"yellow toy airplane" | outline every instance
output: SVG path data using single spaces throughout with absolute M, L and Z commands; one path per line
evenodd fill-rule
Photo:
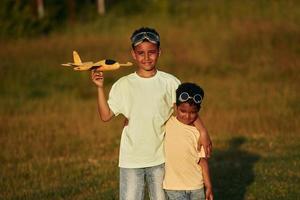
M 128 62 L 124 64 L 122 64 L 110 59 L 107 59 L 101 60 L 95 63 L 90 61 L 88 62 L 82 62 L 79 55 L 76 51 L 73 51 L 73 58 L 74 62 L 72 63 L 66 63 L 61 65 L 64 66 L 75 67 L 72 69 L 79 71 L 93 70 L 102 71 L 110 71 L 119 69 L 122 66 L 132 66 L 132 62 Z

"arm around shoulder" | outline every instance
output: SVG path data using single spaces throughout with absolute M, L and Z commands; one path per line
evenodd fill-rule
M 204 148 L 205 153 L 207 157 L 210 157 L 212 150 L 212 143 L 210 137 L 206 128 L 204 125 L 204 124 L 200 118 L 199 116 L 194 122 L 194 125 L 200 133 L 200 138 L 198 144 L 198 150 L 200 150 L 200 147 L 203 146 Z

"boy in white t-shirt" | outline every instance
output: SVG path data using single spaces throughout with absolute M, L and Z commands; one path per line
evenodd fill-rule
M 121 78 L 113 84 L 107 101 L 104 91 L 104 77 L 102 72 L 92 71 L 91 78 L 97 87 L 98 95 L 98 110 L 102 121 L 110 121 L 111 118 L 120 114 L 124 115 L 128 120 L 128 125 L 124 126 L 121 138 L 119 159 L 120 175 L 120 200 L 140 200 L 144 199 L 144 189 L 147 182 L 149 194 L 151 200 L 165 200 L 165 194 L 162 185 L 164 174 L 164 164 L 165 160 L 164 155 L 163 143 L 165 131 L 165 124 L 173 112 L 173 105 L 175 102 L 175 91 L 180 82 L 177 78 L 170 74 L 158 70 L 156 64 L 161 53 L 160 44 L 160 37 L 157 31 L 151 28 L 143 27 L 133 32 L 131 39 L 132 50 L 131 54 L 137 65 L 137 71 Z M 196 126 L 202 134 L 201 142 L 209 152 L 211 142 L 208 134 L 200 119 L 195 121 Z
M 172 200 L 212 200 L 213 198 L 212 188 L 207 159 L 205 158 L 205 154 L 202 147 L 200 153 L 197 149 L 197 145 L 200 135 L 197 129 L 193 126 L 193 122 L 197 119 L 198 115 L 204 95 L 204 90 L 197 85 L 192 83 L 182 83 L 176 91 L 176 117 L 172 116 L 168 121 L 166 125 L 166 133 L 164 142 L 165 146 L 165 175 L 163 185 L 169 199 Z

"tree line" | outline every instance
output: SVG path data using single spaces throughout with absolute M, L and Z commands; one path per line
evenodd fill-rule
M 116 19 L 130 16 L 141 15 L 151 19 L 151 17 L 163 14 L 163 17 L 169 17 L 185 20 L 209 18 L 209 16 L 218 17 L 224 20 L 231 17 L 245 16 L 239 8 L 250 6 L 251 12 L 247 13 L 253 15 L 257 14 L 263 16 L 275 10 L 271 8 L 280 6 L 282 1 L 278 1 L 267 0 L 263 1 L 259 0 L 245 1 L 212 0 L 208 1 L 204 0 L 0 0 L 0 37 L 16 37 L 31 36 L 47 34 L 58 29 L 62 29 L 68 25 L 72 25 L 78 23 L 83 23 L 85 24 L 90 22 L 103 23 L 107 22 L 112 23 Z M 291 3 L 297 5 L 296 0 L 291 0 Z
M 130 14 L 130 12 L 141 10 L 140 8 L 145 7 L 145 3 L 149 5 L 150 3 L 159 2 L 154 0 L 146 0 L 142 1 L 136 0 L 84 0 L 86 1 L 78 0 L 0 0 L 0 36 L 17 36 L 42 34 L 46 34 L 59 27 L 66 24 L 73 24 L 80 21 L 86 22 L 103 17 L 112 12 L 124 14 Z

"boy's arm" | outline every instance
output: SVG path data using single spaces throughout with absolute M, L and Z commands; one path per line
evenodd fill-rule
M 194 125 L 200 133 L 200 137 L 198 143 L 198 150 L 200 150 L 201 145 L 203 146 L 205 153 L 206 157 L 210 157 L 212 150 L 212 143 L 209 135 L 206 128 L 205 127 L 199 116 L 194 122 Z
M 98 110 L 101 120 L 105 122 L 109 121 L 114 115 L 110 108 L 109 108 L 105 95 L 103 87 L 98 87 Z
M 105 96 L 104 87 L 104 81 L 103 72 L 96 71 L 92 71 L 91 76 L 92 80 L 95 84 L 97 86 L 98 96 L 98 110 L 101 120 L 105 122 L 109 121 L 114 115 L 114 114 L 109 107 Z
M 210 177 L 209 168 L 207 159 L 203 158 L 201 158 L 199 162 L 200 167 L 201 165 L 203 177 L 205 188 L 205 192 L 206 194 L 205 193 L 206 200 L 213 200 L 213 194 L 212 185 Z

